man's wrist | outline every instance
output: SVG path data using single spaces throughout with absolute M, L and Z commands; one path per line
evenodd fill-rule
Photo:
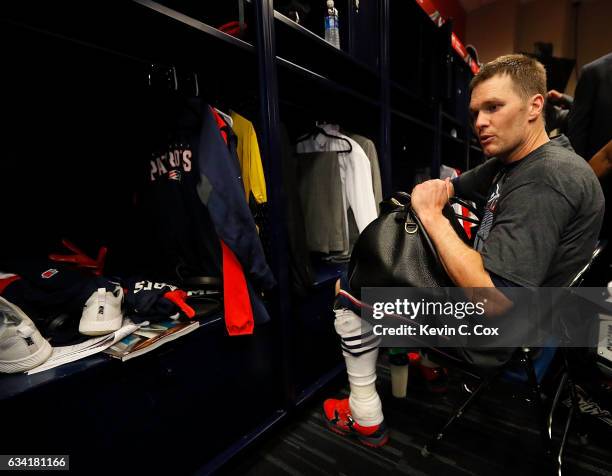
M 436 228 L 444 224 L 445 220 L 447 222 L 446 218 L 443 215 L 441 211 L 434 211 L 429 213 L 423 214 L 423 217 L 419 216 L 420 221 L 429 233 Z

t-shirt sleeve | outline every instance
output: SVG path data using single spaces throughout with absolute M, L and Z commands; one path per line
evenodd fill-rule
M 529 182 L 520 185 L 505 193 L 500 198 L 494 224 L 481 252 L 485 267 L 488 271 L 522 286 L 541 286 L 559 245 L 562 232 L 570 221 L 573 209 L 562 195 L 550 186 L 542 183 Z
M 501 277 L 494 273 L 490 272 L 490 276 L 493 283 L 496 288 L 513 287 L 520 287 L 520 285 L 514 282 L 507 279 Z
M 458 177 L 452 180 L 455 196 L 465 199 L 474 201 L 479 208 L 483 206 L 486 201 L 488 190 L 495 176 L 500 169 L 502 164 L 496 159 L 491 159 L 475 168 L 463 173 Z

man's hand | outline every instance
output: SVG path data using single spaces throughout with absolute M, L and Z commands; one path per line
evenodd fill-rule
M 483 261 L 480 254 L 465 244 L 458 236 L 448 221 L 441 213 L 444 206 L 454 194 L 454 188 L 449 178 L 445 180 L 430 180 L 416 186 L 413 190 L 411 196 L 412 208 L 418 216 L 434 244 L 444 267 L 449 276 L 456 286 L 464 288 L 467 296 L 472 302 L 486 302 L 485 313 L 488 317 L 497 317 L 508 310 L 513 305 L 503 294 L 495 288 L 490 276 L 484 267 Z
M 447 204 L 454 192 L 453 185 L 448 178 L 445 180 L 436 179 L 427 181 L 414 187 L 411 196 L 411 204 L 413 209 L 421 220 L 434 217 L 442 214 L 443 207 Z
M 551 104 L 559 106 L 564 109 L 568 109 L 572 106 L 573 98 L 560 92 L 553 89 L 547 92 L 546 98 Z

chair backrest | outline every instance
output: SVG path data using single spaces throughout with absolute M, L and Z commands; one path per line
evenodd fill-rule
M 587 271 L 591 268 L 593 264 L 601 254 L 607 245 L 607 240 L 599 240 L 592 254 L 591 258 L 587 264 L 581 269 L 577 273 L 567 286 L 570 287 L 579 287 L 584 280 L 584 276 Z
M 536 355 L 531 357 L 536 375 L 536 377 L 539 383 L 547 372 L 555 354 L 558 346 L 558 342 L 549 341 L 547 345 Z M 572 279 L 568 287 L 579 287 L 583 283 L 585 275 L 595 262 L 607 245 L 607 240 L 600 240 L 597 244 L 588 263 L 584 267 L 580 269 Z M 527 375 L 524 368 L 519 368 L 510 368 L 504 372 L 503 376 L 504 380 L 527 382 Z M 531 352 L 531 349 L 525 348 L 517 350 L 518 358 L 527 357 L 527 354 Z

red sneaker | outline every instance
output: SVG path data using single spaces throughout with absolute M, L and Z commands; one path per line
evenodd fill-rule
M 323 405 L 324 414 L 328 427 L 334 432 L 344 436 L 356 436 L 361 443 L 367 446 L 376 448 L 385 445 L 388 440 L 388 430 L 383 420 L 379 425 L 369 426 L 361 426 L 351 416 L 348 399 L 339 400 L 335 399 L 327 399 Z

